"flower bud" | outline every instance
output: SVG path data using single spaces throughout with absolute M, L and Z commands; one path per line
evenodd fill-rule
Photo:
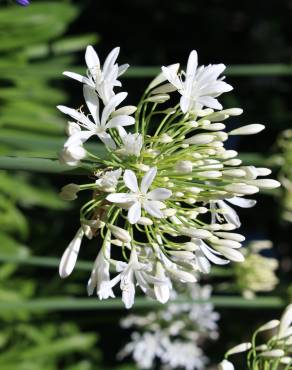
M 153 224 L 153 222 L 150 218 L 146 217 L 140 217 L 138 221 L 136 222 L 140 225 L 149 226 Z
M 272 189 L 280 187 L 281 185 L 279 181 L 271 179 L 259 179 L 257 180 L 253 180 L 252 183 L 254 185 L 261 188 L 266 189 Z
M 278 325 L 279 327 L 280 321 L 278 320 L 272 320 L 268 322 L 260 327 L 257 331 L 260 332 L 273 329 L 277 327 Z
M 67 201 L 71 201 L 77 199 L 77 192 L 79 192 L 80 188 L 80 186 L 76 184 L 72 183 L 68 184 L 63 187 L 62 188 L 60 194 L 59 194 L 62 199 Z
M 224 187 L 226 191 L 235 193 L 240 194 L 247 195 L 254 194 L 258 192 L 259 192 L 259 188 L 257 186 L 242 184 L 244 183 L 232 183 L 234 184 L 229 184 L 225 186 Z
M 251 135 L 256 134 L 264 130 L 265 126 L 261 124 L 251 124 L 249 125 L 243 126 L 233 130 L 230 133 L 229 131 L 229 135 Z
M 213 135 L 205 134 L 197 134 L 185 140 L 184 142 L 188 144 L 201 145 L 207 144 L 212 142 L 214 140 L 214 136 Z
M 164 133 L 160 136 L 159 140 L 160 142 L 166 144 L 164 143 L 169 143 L 173 141 L 172 137 L 165 133 Z
M 115 237 L 125 243 L 127 243 L 131 242 L 131 237 L 128 231 L 125 230 L 117 226 L 110 224 L 109 223 L 108 227 Z
M 59 266 L 59 274 L 61 278 L 65 278 L 69 276 L 72 272 L 75 266 L 78 256 L 81 244 L 84 234 L 83 228 L 79 228 L 76 234 L 64 252 L 61 259 Z
M 247 342 L 246 343 L 242 343 L 230 349 L 226 354 L 226 356 L 232 355 L 234 354 L 248 351 L 252 346 L 251 343 Z
M 193 165 L 191 161 L 186 160 L 183 160 L 176 162 L 175 166 L 175 170 L 180 173 L 188 173 L 192 172 Z

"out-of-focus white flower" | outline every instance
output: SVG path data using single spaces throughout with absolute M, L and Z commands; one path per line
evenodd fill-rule
M 132 203 L 128 212 L 128 219 L 131 224 L 137 223 L 141 216 L 141 208 L 142 208 L 153 217 L 160 218 L 164 217 L 161 209 L 163 205 L 162 201 L 170 197 L 172 193 L 170 190 L 163 188 L 157 188 L 149 192 L 148 191 L 157 173 L 157 168 L 151 168 L 144 176 L 141 182 L 140 189 L 138 186 L 137 178 L 134 172 L 130 170 L 126 170 L 124 174 L 124 182 L 125 184 L 131 192 L 129 193 L 115 193 L 108 195 L 106 199 L 111 202 L 123 204 L 124 203 Z
M 87 46 L 85 55 L 85 59 L 87 66 L 87 78 L 79 74 L 72 72 L 65 71 L 63 74 L 87 85 L 93 89 L 95 89 L 105 105 L 107 104 L 114 95 L 114 87 L 122 85 L 117 78 L 125 72 L 130 65 L 126 64 L 119 66 L 116 62 L 120 49 L 119 47 L 114 48 L 109 54 L 106 59 L 102 68 L 101 67 L 99 58 L 92 46 Z
M 180 102 L 180 106 L 183 113 L 191 111 L 196 111 L 201 109 L 205 106 L 206 107 L 222 110 L 222 106 L 216 98 L 223 93 L 234 89 L 230 85 L 218 78 L 221 73 L 225 70 L 225 65 L 222 64 L 203 66 L 198 67 L 198 58 L 197 53 L 194 49 L 190 54 L 188 60 L 186 73 L 182 73 L 182 75 L 178 75 L 176 71 L 167 67 L 162 67 L 162 70 L 166 78 L 171 84 L 175 86 L 182 96 Z M 184 81 L 182 78 L 184 75 Z
M 141 368 L 153 368 L 158 360 L 162 368 L 174 369 L 179 368 L 183 368 L 187 370 L 199 370 L 204 369 L 208 361 L 201 347 L 203 342 L 207 339 L 217 339 L 218 335 L 217 329 L 218 313 L 214 312 L 213 305 L 204 301 L 210 299 L 211 289 L 209 286 L 200 287 L 198 284 L 188 284 L 185 292 L 190 300 L 190 303 L 178 303 L 172 302 L 176 297 L 176 293 L 172 292 L 172 297 L 169 305 L 162 309 L 149 312 L 145 315 L 129 315 L 121 321 L 122 327 L 126 328 L 135 327 L 135 331 L 131 337 L 131 341 L 119 352 L 119 358 L 124 358 L 125 356 L 132 355 L 135 362 Z

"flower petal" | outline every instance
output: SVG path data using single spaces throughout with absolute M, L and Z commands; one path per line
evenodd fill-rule
M 225 200 L 227 201 L 234 205 L 238 206 L 242 208 L 250 208 L 254 206 L 257 203 L 256 200 L 243 198 L 239 197 L 233 197 Z
M 125 185 L 134 193 L 139 191 L 137 180 L 137 178 L 135 174 L 132 170 L 125 170 L 123 178 Z
M 104 126 L 110 115 L 121 102 L 126 98 L 128 94 L 125 92 L 120 92 L 112 97 L 108 103 L 106 105 L 103 111 L 101 119 L 101 124 Z
M 140 202 L 137 201 L 131 206 L 128 212 L 128 219 L 131 224 L 136 224 L 139 219 L 140 219 L 141 215 L 141 206 Z
M 143 207 L 146 211 L 147 212 L 152 216 L 158 218 L 163 218 L 164 216 L 162 212 L 159 207 L 159 205 L 157 201 L 148 201 L 148 200 L 143 202 Z
M 169 198 L 172 194 L 173 193 L 169 190 L 164 188 L 157 188 L 147 193 L 147 198 L 153 200 L 164 200 Z
M 90 70 L 94 68 L 100 68 L 100 62 L 97 54 L 94 49 L 90 44 L 89 46 L 87 46 L 85 55 L 85 59 L 88 69 Z
M 86 142 L 90 137 L 94 135 L 94 132 L 90 131 L 81 131 L 77 132 L 68 138 L 64 145 L 65 148 L 73 146 L 80 146 L 82 142 L 83 143 Z
M 146 194 L 152 183 L 157 173 L 157 168 L 155 167 L 153 167 L 148 170 L 148 171 L 144 176 L 141 182 L 141 192 L 144 194 Z
M 103 143 L 107 146 L 112 149 L 115 149 L 116 147 L 116 145 L 114 141 L 108 133 L 104 132 L 100 133 L 97 133 L 97 135 Z
M 133 202 L 134 200 L 133 196 L 130 195 L 132 194 L 126 193 L 114 193 L 110 194 L 105 198 L 109 201 L 115 203 L 124 203 Z
M 99 102 L 98 97 L 94 89 L 86 85 L 84 85 L 83 88 L 83 92 L 86 103 L 87 106 L 95 123 L 99 125 L 100 125 L 99 114 Z
M 126 126 L 133 125 L 135 122 L 135 118 L 127 115 L 121 115 L 119 116 L 113 117 L 106 125 L 105 127 L 108 129 L 109 128 L 113 128 L 121 126 Z
M 61 278 L 65 278 L 69 276 L 72 272 L 75 266 L 83 237 L 84 235 L 82 228 L 79 228 L 76 234 L 63 254 L 59 265 L 59 274 Z

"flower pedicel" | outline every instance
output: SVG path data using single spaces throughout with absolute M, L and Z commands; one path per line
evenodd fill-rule
M 217 98 L 224 92 L 233 90 L 220 75 L 226 67 L 222 64 L 198 67 L 196 51 L 192 51 L 188 60 L 186 72 L 179 70 L 179 63 L 162 68 L 162 72 L 150 83 L 137 106 L 123 105 L 127 96 L 126 92 L 115 93 L 115 89 L 122 86 L 118 79 L 129 66 L 116 63 L 120 48 L 113 49 L 102 66 L 98 56 L 92 47 L 88 45 L 85 56 L 87 71 L 86 77 L 69 71 L 64 74 L 82 83 L 86 110 L 74 109 L 63 106 L 57 107 L 70 118 L 67 127 L 68 138 L 60 155 L 61 162 L 75 167 L 82 162 L 91 165 L 96 179 L 86 185 L 69 184 L 62 189 L 61 196 L 67 200 L 75 199 L 79 191 L 89 190 L 93 196 L 80 210 L 81 227 L 61 258 L 59 271 L 63 279 L 73 271 L 83 237 L 96 238 L 97 255 L 88 284 L 88 292 L 91 296 L 95 291 L 100 299 L 114 297 L 113 288 L 119 283 L 125 307 L 130 308 L 134 303 L 136 285 L 148 296 L 164 303 L 169 299 L 173 281 L 194 283 L 198 272 L 209 273 L 211 264 L 224 265 L 231 261 L 240 262 L 244 259 L 240 249 L 245 237 L 233 231 L 241 225 L 233 206 L 249 208 L 256 202 L 243 196 L 258 193 L 260 188 L 274 188 L 280 186 L 276 180 L 260 178 L 271 173 L 270 169 L 242 166 L 237 151 L 225 149 L 225 143 L 229 136 L 256 134 L 265 128 L 260 124 L 252 124 L 229 130 L 223 122 L 231 116 L 239 116 L 242 112 L 240 108 L 223 109 Z M 90 138 L 100 141 L 104 147 L 104 156 L 99 156 L 88 151 L 83 145 Z M 167 107 L 163 104 L 173 96 L 174 103 Z M 116 271 L 116 275 L 112 278 L 111 271 Z M 174 102 L 179 93 L 180 101 Z

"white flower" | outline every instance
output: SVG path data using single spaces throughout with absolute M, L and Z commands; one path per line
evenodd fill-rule
M 79 139 L 79 141 L 77 141 L 71 145 L 66 145 L 66 142 L 58 157 L 61 164 L 65 164 L 71 166 L 77 166 L 81 160 L 85 158 L 87 154 L 86 150 L 82 147 L 82 143 Z
M 126 64 L 119 66 L 116 62 L 119 52 L 119 47 L 114 48 L 109 54 L 106 59 L 104 63 L 103 68 L 101 68 L 99 58 L 92 46 L 88 46 L 86 50 L 85 56 L 85 60 L 88 68 L 87 73 L 87 78 L 81 75 L 73 72 L 69 72 L 65 71 L 63 74 L 87 85 L 96 90 L 105 105 L 107 104 L 114 95 L 113 87 L 117 86 L 121 86 L 121 83 L 116 79 L 121 75 L 127 70 L 129 64 Z
M 86 130 L 76 130 L 69 138 L 64 145 L 65 147 L 69 147 L 78 143 L 87 141 L 92 135 L 97 135 L 104 144 L 111 148 L 115 148 L 115 144 L 112 138 L 106 131 L 111 128 L 115 128 L 121 126 L 126 126 L 134 124 L 134 118 L 123 114 L 110 118 L 110 115 L 114 112 L 116 107 L 126 98 L 127 94 L 128 93 L 122 92 L 112 97 L 103 110 L 100 119 L 99 105 L 99 101 L 95 92 L 88 86 L 84 85 L 83 90 L 86 103 L 91 115 L 93 122 L 83 113 L 71 108 L 64 106 L 56 106 L 60 111 L 76 120 L 79 125 Z
M 123 145 L 121 149 L 119 149 L 119 153 L 123 155 L 128 156 L 132 155 L 134 156 L 139 157 L 143 144 L 143 138 L 141 134 L 137 133 L 131 134 L 133 133 L 122 133 L 122 130 L 119 130 L 120 136 L 122 140 Z
M 109 283 L 110 279 L 109 263 L 108 260 L 110 257 L 110 242 L 107 240 L 105 244 L 105 248 L 100 250 L 94 264 L 91 275 L 90 279 L 89 279 L 87 287 L 88 295 L 92 295 L 95 288 L 100 299 L 106 299 L 110 297 L 114 298 L 115 297 L 111 288 L 107 289 L 107 284 Z M 103 288 L 106 286 L 106 289 Z
M 163 206 L 162 200 L 168 199 L 172 193 L 170 190 L 163 188 L 157 188 L 149 192 L 148 191 L 157 173 L 157 169 L 153 167 L 145 174 L 141 182 L 140 189 L 138 186 L 137 178 L 134 172 L 130 170 L 126 170 L 123 177 L 125 185 L 132 191 L 129 193 L 116 193 L 108 195 L 106 199 L 111 202 L 123 204 L 124 203 L 131 203 L 128 213 L 128 219 L 131 224 L 137 223 L 141 216 L 141 208 L 142 208 L 153 217 L 160 218 L 164 218 L 163 212 L 160 210 Z
M 232 90 L 231 86 L 220 79 L 217 79 L 220 74 L 225 70 L 225 65 L 222 64 L 203 66 L 198 67 L 198 60 L 197 53 L 194 49 L 189 56 L 184 81 L 180 77 L 175 70 L 168 67 L 162 67 L 162 70 L 167 80 L 175 86 L 182 96 L 180 102 L 180 106 L 183 113 L 201 109 L 205 106 L 211 108 L 221 110 L 222 106 L 216 98 L 224 92 Z
M 237 213 L 233 208 L 229 206 L 226 202 L 228 202 L 239 207 L 244 208 L 249 208 L 253 207 L 256 203 L 256 201 L 255 200 L 238 197 L 232 197 L 234 198 L 230 198 L 223 200 L 218 200 L 210 203 L 210 207 L 213 212 L 212 215 L 212 223 L 215 223 L 216 219 L 218 221 L 222 221 L 222 217 L 227 221 L 225 222 L 235 225 L 236 227 L 240 227 L 241 223 Z M 222 211 L 220 214 L 216 213 L 216 209 L 215 205 Z
M 124 263 L 120 263 L 119 266 L 123 271 L 119 274 L 109 282 L 104 284 L 99 291 L 100 298 L 108 295 L 112 288 L 120 281 L 120 287 L 122 291 L 122 300 L 124 303 L 126 308 L 128 309 L 132 307 L 134 303 L 135 293 L 135 278 L 138 284 L 145 293 L 147 293 L 149 289 L 149 283 L 152 283 L 156 281 L 156 279 L 150 275 L 145 272 L 148 268 L 147 266 L 139 262 L 136 250 L 132 245 L 130 258 L 128 264 Z
M 218 365 L 218 370 L 234 370 L 234 365 L 229 361 L 225 359 Z
M 78 256 L 81 244 L 84 234 L 82 227 L 78 229 L 78 230 L 72 241 L 71 241 L 69 245 L 64 252 L 61 259 L 59 266 L 59 274 L 61 278 L 65 278 L 69 276 L 72 272 L 75 266 Z
M 102 190 L 106 192 L 110 192 L 114 191 L 118 183 L 118 179 L 119 179 L 122 173 L 122 169 L 118 169 L 113 171 L 108 171 L 106 172 L 95 182 L 98 187 Z

